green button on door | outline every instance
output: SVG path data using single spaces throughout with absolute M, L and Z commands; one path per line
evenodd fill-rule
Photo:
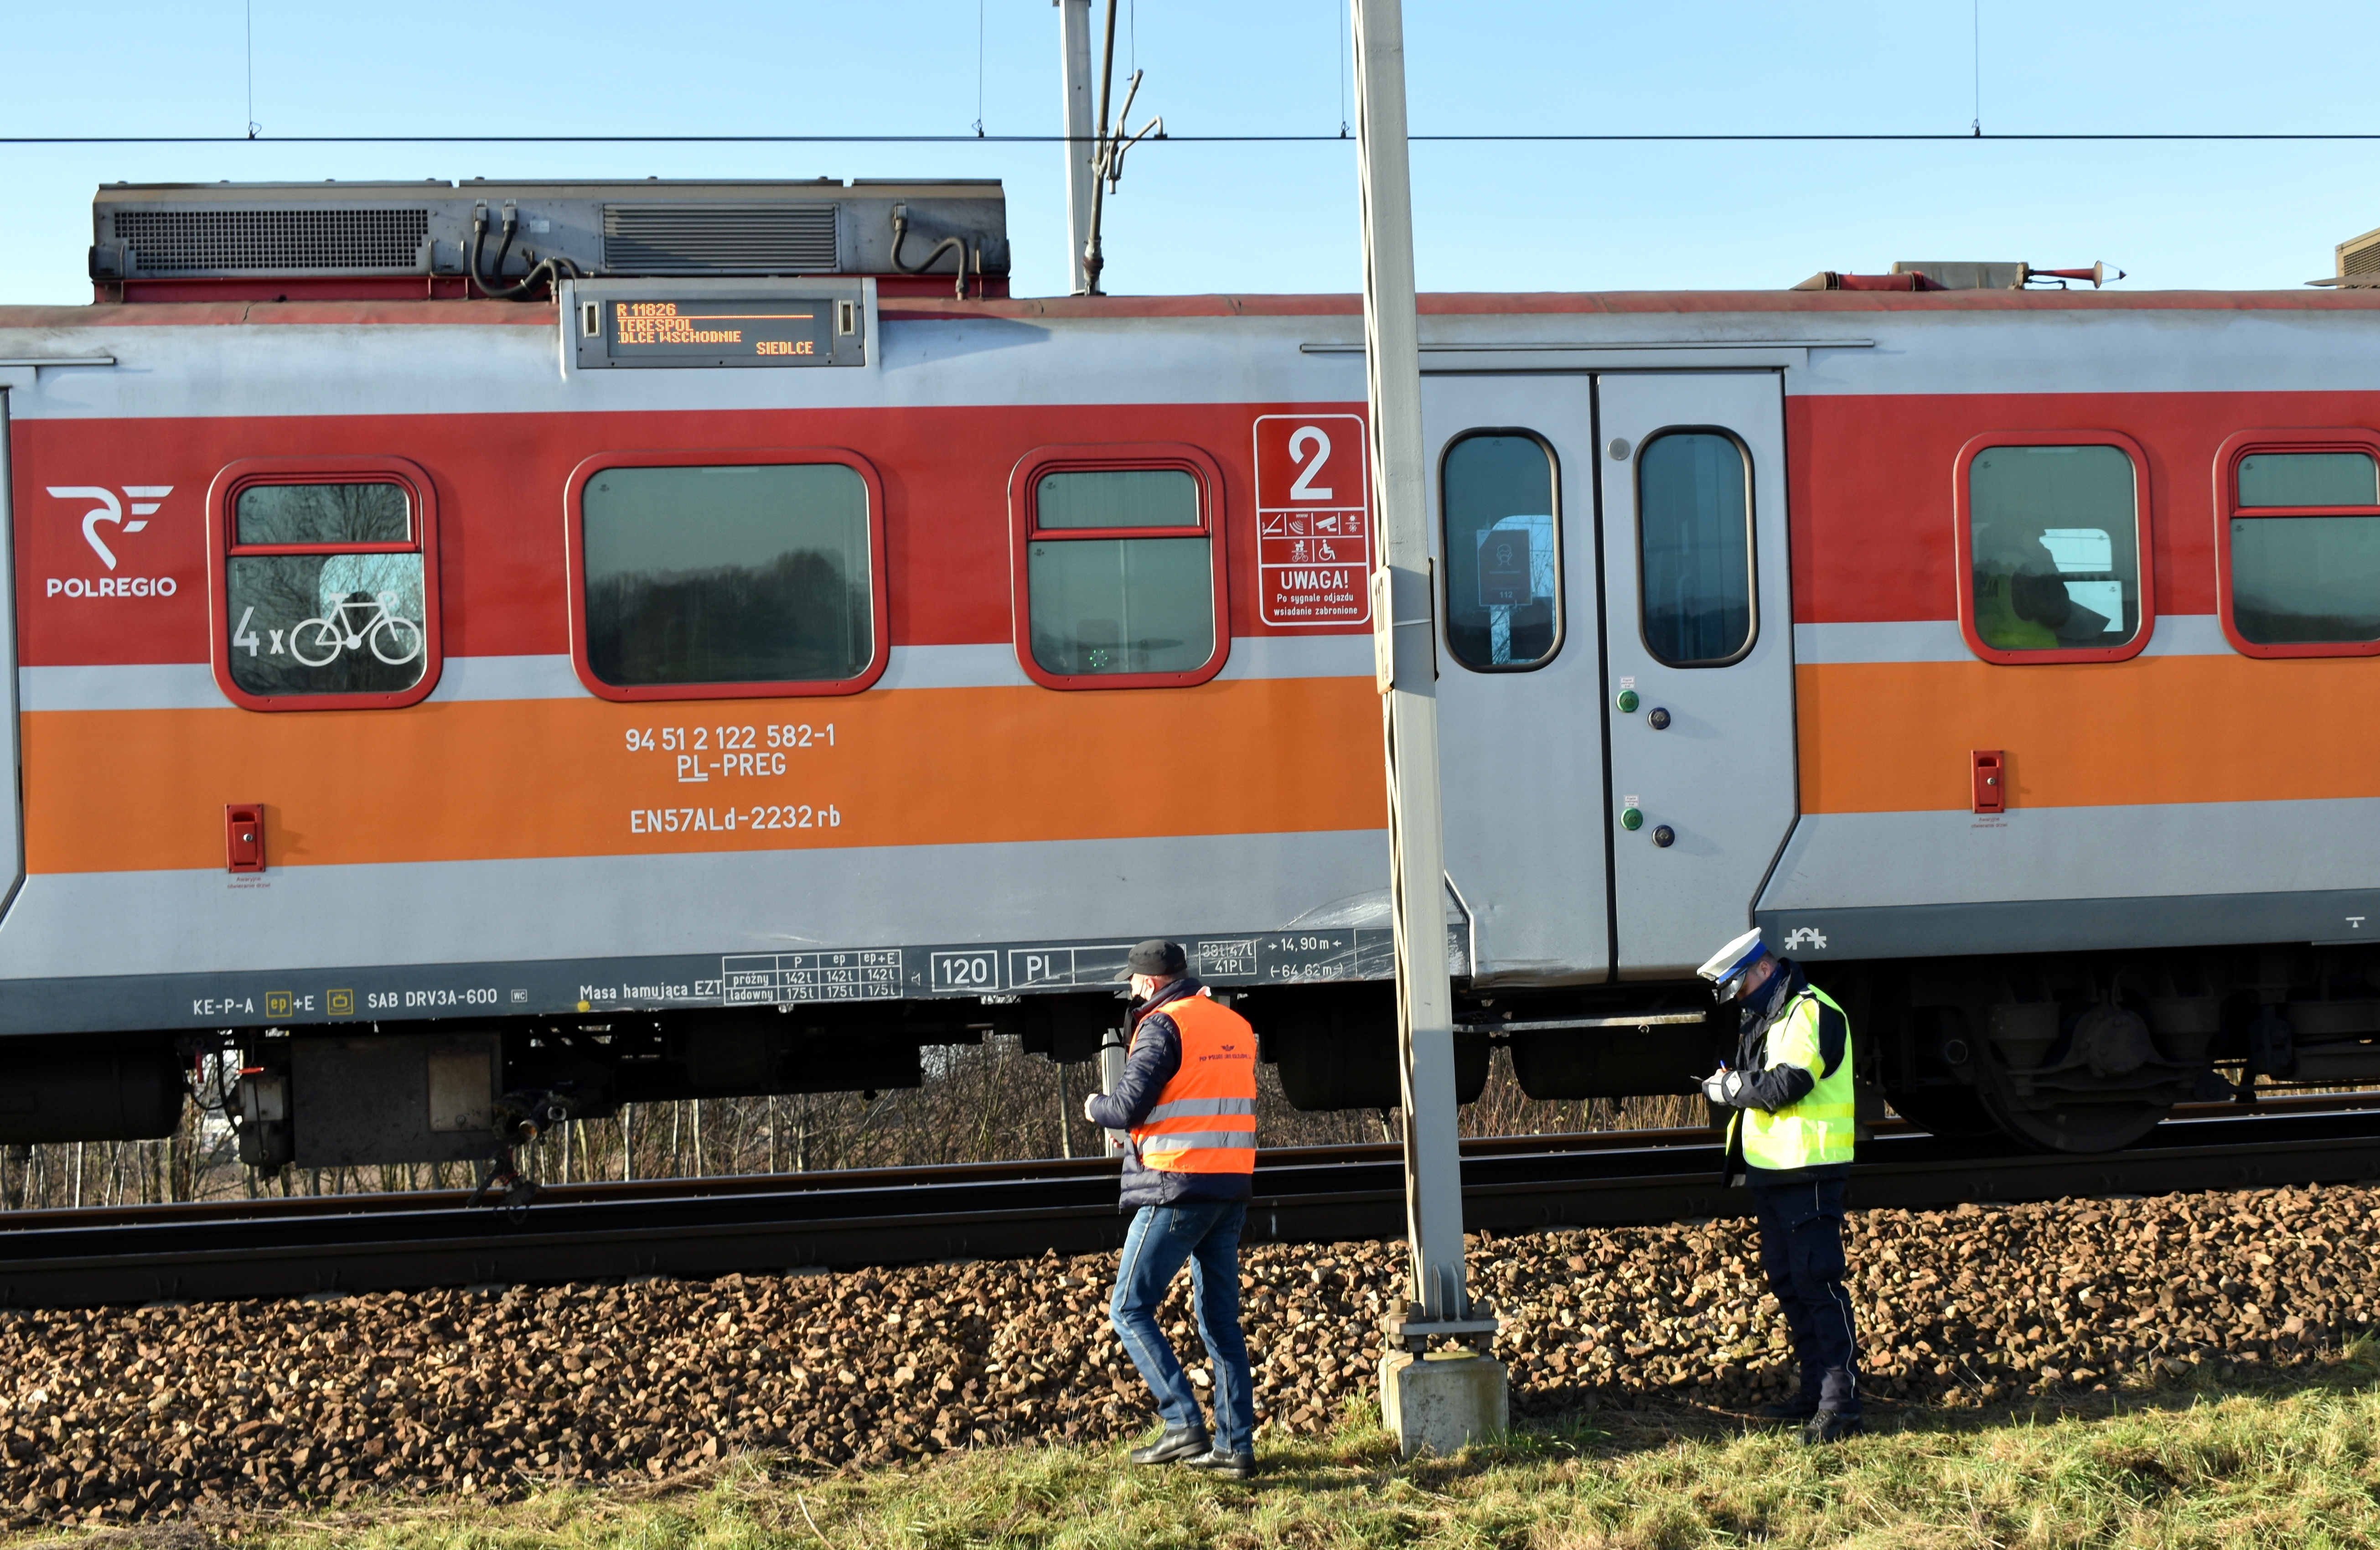
M 1640 810 L 1634 807 L 1627 807 L 1621 814 L 1620 821 L 1623 828 L 1632 832 L 1638 830 L 1644 823 L 1644 816 Z

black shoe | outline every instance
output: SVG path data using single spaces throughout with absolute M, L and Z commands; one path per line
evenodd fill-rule
M 1821 1445 L 1861 1434 L 1864 1430 L 1863 1419 L 1856 1413 L 1847 1413 L 1837 1410 L 1820 1409 L 1802 1429 L 1803 1441 L 1813 1446 Z
M 1167 1429 L 1153 1443 L 1131 1450 L 1128 1456 L 1131 1462 L 1140 1465 L 1152 1465 L 1181 1461 L 1195 1461 L 1211 1451 L 1210 1438 L 1204 1431 Z
M 1247 1480 L 1256 1473 L 1256 1463 L 1252 1453 L 1227 1453 L 1220 1449 L 1213 1449 L 1183 1461 L 1188 1466 L 1230 1480 Z
M 1815 1416 L 1819 1409 L 1819 1400 L 1815 1395 L 1801 1395 L 1792 1398 L 1770 1403 L 1760 1408 L 1756 1413 L 1761 1419 L 1778 1422 L 1803 1422 Z

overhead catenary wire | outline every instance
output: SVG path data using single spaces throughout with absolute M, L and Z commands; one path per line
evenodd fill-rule
M 623 133 L 593 134 L 155 135 L 0 135 L 0 146 L 315 145 L 674 145 L 800 144 L 828 145 L 993 144 L 1020 145 L 1097 144 L 1099 136 L 842 133 L 832 134 Z M 2010 143 L 2346 143 L 2380 141 L 2380 131 L 2006 131 L 1979 134 L 1967 131 L 1472 132 L 1415 133 L 1408 137 L 1413 143 L 1436 144 L 1905 144 L 1996 142 Z M 1257 133 L 1163 133 L 1142 142 L 1194 145 L 1342 144 L 1339 134 Z

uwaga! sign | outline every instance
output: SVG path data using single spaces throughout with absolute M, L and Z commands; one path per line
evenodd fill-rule
M 1263 415 L 1255 422 L 1260 619 L 1275 627 L 1356 626 L 1368 620 L 1369 523 L 1366 442 L 1362 418 L 1354 414 Z

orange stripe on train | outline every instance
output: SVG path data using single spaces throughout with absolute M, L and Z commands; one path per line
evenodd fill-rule
M 2005 666 L 1972 662 L 1800 665 L 1796 668 L 1803 811 L 1813 813 L 1965 810 L 1971 805 L 1972 753 L 1980 749 L 2005 750 L 2012 809 L 2380 797 L 2380 658 L 2263 661 L 2230 655 L 2142 657 L 2126 663 Z
M 401 712 L 263 715 L 233 709 L 30 713 L 22 717 L 28 871 L 42 873 L 225 867 L 224 804 L 260 800 L 267 806 L 268 865 L 283 866 L 1343 830 L 1383 825 L 1377 699 L 1366 678 L 1220 681 L 1156 698 L 1130 691 L 1056 693 L 1031 688 L 904 690 L 846 699 L 627 705 L 588 700 L 431 703 Z

